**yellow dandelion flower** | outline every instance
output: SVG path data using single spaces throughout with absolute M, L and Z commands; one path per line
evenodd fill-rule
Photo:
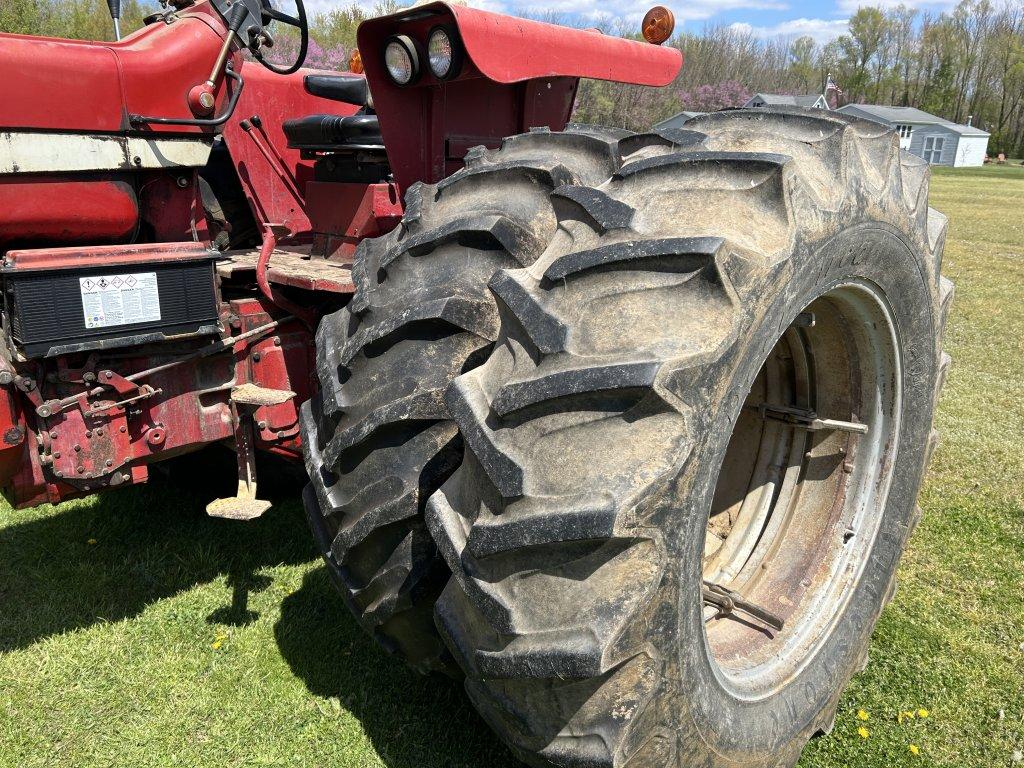
M 86 543 L 89 545 L 95 545 L 99 542 L 94 538 L 89 538 Z
M 869 713 L 862 709 L 858 709 L 856 716 L 859 720 L 863 721 L 867 721 L 870 717 Z
M 909 751 L 915 756 L 920 754 L 920 750 L 918 746 L 914 744 L 910 744 L 909 747 Z
M 927 709 L 922 708 L 917 711 L 917 715 L 921 718 L 928 718 L 930 714 Z
M 906 711 L 901 713 L 901 716 L 907 719 L 915 719 L 916 715 L 915 711 Z
M 211 648 L 215 650 L 219 650 L 222 646 L 223 645 L 223 641 L 219 639 L 217 639 L 211 644 Z
M 862 739 L 866 739 L 869 738 L 870 734 L 869 730 L 865 726 L 859 727 L 857 732 Z

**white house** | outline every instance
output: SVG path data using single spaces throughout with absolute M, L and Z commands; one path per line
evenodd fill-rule
M 810 107 L 828 110 L 829 106 L 823 94 L 795 95 L 757 93 L 744 104 L 744 108 L 780 106 Z
M 935 165 L 959 167 L 983 165 L 990 134 L 974 126 L 956 124 L 912 107 L 899 107 L 859 104 L 847 104 L 836 111 L 892 126 L 899 132 L 901 147 Z

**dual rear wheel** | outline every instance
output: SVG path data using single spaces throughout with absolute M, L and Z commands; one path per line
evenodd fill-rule
M 931 445 L 932 412 L 947 360 L 939 348 L 953 287 L 939 275 L 945 218 L 927 207 L 927 166 L 898 149 L 898 138 L 881 126 L 817 112 L 748 110 L 709 115 L 670 135 L 636 135 L 588 129 L 566 134 L 530 133 L 469 156 L 466 169 L 437 185 L 411 189 L 401 228 L 360 248 L 353 304 L 323 322 L 318 337 L 322 396 L 305 410 L 309 518 L 334 578 L 365 627 L 420 669 L 462 673 L 476 708 L 520 757 L 539 766 L 792 765 L 809 736 L 829 729 L 844 684 L 865 662 L 870 632 L 893 588 L 895 568 L 916 519 L 914 501 Z

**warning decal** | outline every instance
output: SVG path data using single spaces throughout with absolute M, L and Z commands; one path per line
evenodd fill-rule
M 90 276 L 80 278 L 80 284 L 85 324 L 88 329 L 156 321 L 161 320 L 158 286 L 155 272 Z

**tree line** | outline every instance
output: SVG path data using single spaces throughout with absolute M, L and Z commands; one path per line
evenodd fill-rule
M 667 44 L 682 50 L 686 61 L 678 77 L 666 89 L 587 81 L 581 85 L 574 119 L 641 130 L 681 110 L 704 111 L 740 105 L 757 92 L 792 94 L 821 93 L 829 73 L 844 93 L 829 93 L 833 107 L 850 102 L 913 106 L 959 123 L 969 122 L 992 133 L 988 152 L 1024 157 L 1024 1 L 1014 0 L 1000 4 L 987 0 L 962 0 L 953 10 L 942 12 L 921 12 L 905 6 L 886 8 L 863 6 L 850 17 L 847 33 L 821 46 L 810 37 L 763 39 L 747 28 L 709 26 L 697 32 L 683 31 Z M 112 32 L 104 0 L 1 0 L 0 31 L 90 39 L 110 39 Z M 367 17 L 398 8 L 395 0 L 386 0 L 371 12 L 354 5 L 316 14 L 310 21 L 312 44 L 308 65 L 333 69 L 344 67 L 354 46 L 357 26 Z M 153 0 L 123 0 L 123 29 L 134 30 L 155 7 Z M 607 24 L 604 33 L 636 37 L 635 31 Z M 546 16 L 543 20 L 572 24 L 567 17 Z
M 970 123 L 990 132 L 989 154 L 1001 152 L 1018 157 L 1024 155 L 1024 5 L 1019 0 L 998 6 L 987 0 L 962 0 L 951 12 L 925 13 L 903 6 L 888 9 L 861 7 L 849 18 L 849 32 L 822 46 L 809 37 L 761 39 L 750 31 L 728 27 L 709 27 L 698 33 L 683 32 L 670 43 L 682 51 L 686 60 L 680 74 L 666 90 L 592 82 L 581 89 L 578 110 L 579 119 L 637 129 L 683 110 L 706 111 L 743 104 L 753 93 L 822 94 L 829 73 L 844 93 L 829 92 L 830 104 L 865 103 L 915 107 L 958 123 Z

